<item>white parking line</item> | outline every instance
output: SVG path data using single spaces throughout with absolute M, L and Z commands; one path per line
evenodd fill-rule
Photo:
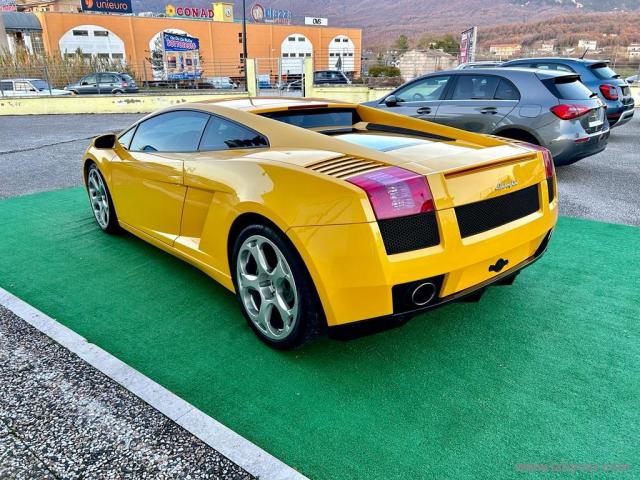
M 307 478 L 295 470 L 179 397 L 94 344 L 90 344 L 86 339 L 7 291 L 0 287 L 0 304 L 55 341 L 75 354 L 113 380 L 174 421 L 186 430 L 251 474 L 261 479 L 286 480 L 302 480 Z

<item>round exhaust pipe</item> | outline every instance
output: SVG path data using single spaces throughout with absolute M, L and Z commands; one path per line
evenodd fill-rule
M 436 287 L 433 283 L 429 282 L 425 282 L 417 286 L 412 293 L 411 299 L 414 304 L 418 306 L 423 306 L 427 304 L 435 297 L 436 293 Z

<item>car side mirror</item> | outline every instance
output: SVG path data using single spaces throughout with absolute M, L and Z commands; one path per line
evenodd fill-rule
M 98 149 L 112 149 L 115 147 L 117 139 L 116 135 L 112 133 L 106 134 L 96 137 L 94 141 L 94 147 Z
M 89 83 L 85 81 L 82 81 L 81 84 L 81 86 L 85 86 L 89 85 Z
M 387 107 L 392 107 L 397 105 L 398 104 L 398 100 L 396 96 L 392 94 L 385 98 L 384 102 Z

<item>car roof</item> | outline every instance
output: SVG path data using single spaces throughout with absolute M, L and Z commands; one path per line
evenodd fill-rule
M 22 77 L 24 78 L 4 78 L 0 80 L 1 81 L 32 81 L 36 80 L 43 81 L 45 80 L 38 78 L 26 78 Z
M 329 107 L 352 106 L 356 104 L 332 100 L 278 97 L 261 97 L 257 98 L 243 97 L 238 98 L 215 100 L 207 100 L 196 103 L 202 106 L 213 105 L 251 112 L 267 110 L 280 110 L 287 109 L 291 107 L 297 108 L 314 107 Z
M 568 57 L 541 57 L 535 58 L 523 58 L 506 61 L 505 64 L 521 62 L 527 62 L 529 61 L 534 62 L 548 61 L 546 62 L 559 63 L 563 62 L 566 63 L 583 63 L 589 65 L 599 63 L 609 63 L 609 60 L 585 59 L 576 58 Z
M 553 70 L 545 70 L 529 68 L 513 68 L 493 67 L 491 68 L 479 68 L 463 70 L 448 70 L 440 71 L 418 77 L 419 78 L 425 78 L 431 76 L 435 76 L 443 74 L 468 75 L 472 75 L 487 74 L 503 76 L 507 77 L 519 74 L 535 74 L 539 78 L 543 79 L 548 78 L 552 78 L 566 76 L 575 76 L 575 74 L 570 72 L 565 72 Z

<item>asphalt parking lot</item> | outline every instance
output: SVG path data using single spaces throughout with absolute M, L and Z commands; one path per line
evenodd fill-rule
M 60 115 L 56 116 L 34 116 L 2 117 L 2 128 L 0 132 L 0 198 L 81 185 L 82 181 L 79 167 L 82 155 L 90 138 L 101 133 L 121 130 L 142 115 Z M 573 165 L 559 168 L 557 172 L 561 214 L 608 222 L 640 226 L 640 169 L 640 115 L 637 114 L 633 120 L 622 127 L 613 129 L 608 149 L 595 156 L 584 159 Z

